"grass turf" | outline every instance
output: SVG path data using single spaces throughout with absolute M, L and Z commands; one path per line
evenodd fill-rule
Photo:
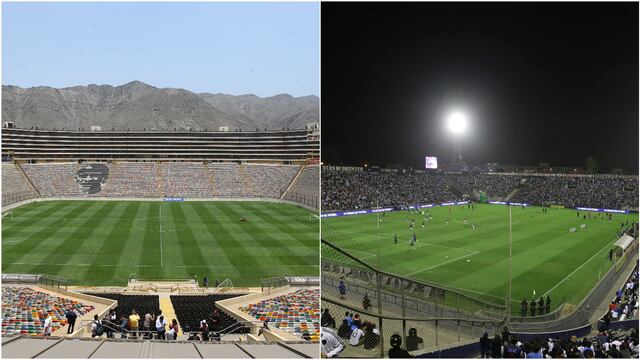
M 2 225 L 2 272 L 41 273 L 66 277 L 72 285 L 125 285 L 131 273 L 145 279 L 192 279 L 196 274 L 201 282 L 203 275 L 209 275 L 211 285 L 215 280 L 231 279 L 235 286 L 260 286 L 259 280 L 272 276 L 293 275 L 319 275 L 318 219 L 305 210 L 292 205 L 263 202 L 197 202 L 169 203 L 145 201 L 49 201 L 33 203 L 14 209 L 12 218 L 4 217 Z M 248 222 L 240 222 L 240 217 L 245 217 Z
M 391 273 L 409 278 L 440 284 L 445 287 L 458 289 L 476 298 L 504 305 L 508 289 L 507 275 L 509 227 L 509 210 L 507 206 L 478 204 L 474 211 L 465 206 L 436 207 L 429 209 L 434 219 L 422 228 L 423 216 L 404 211 L 386 213 L 380 224 L 380 237 L 378 241 L 377 214 L 349 216 L 323 219 L 323 237 L 369 264 Z M 596 218 L 583 220 L 584 211 L 577 217 L 577 211 L 568 209 L 549 209 L 545 215 L 540 207 L 513 207 L 512 213 L 512 308 L 514 313 L 519 313 L 522 298 L 531 299 L 534 289 L 537 297 L 549 294 L 552 300 L 552 309 L 564 302 L 576 304 L 583 299 L 612 264 L 607 258 L 622 221 L 638 221 L 638 214 L 615 214 L 612 221 Z M 417 246 L 414 250 L 408 245 L 413 232 L 409 227 L 410 219 L 415 219 Z M 399 245 L 394 245 L 393 234 L 398 234 Z M 571 227 L 577 227 L 577 232 L 569 233 Z M 464 217 L 468 219 L 469 225 L 464 225 Z M 586 229 L 580 229 L 581 224 L 587 224 Z M 470 226 L 475 223 L 475 230 Z

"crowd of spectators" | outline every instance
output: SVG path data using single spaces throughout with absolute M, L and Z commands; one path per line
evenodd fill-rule
M 589 207 L 615 209 L 637 208 L 638 190 L 638 177 L 577 176 L 552 176 L 489 174 L 459 174 L 345 171 L 328 170 L 322 172 L 322 202 L 323 210 L 352 210 L 369 208 L 443 202 L 459 200 L 463 194 L 474 196 L 483 190 L 491 200 L 504 200 L 512 193 L 511 202 L 527 202 L 535 205 L 556 204 L 568 207 Z
M 322 210 L 343 210 L 366 209 L 377 207 L 429 203 L 455 200 L 459 198 L 449 189 L 444 176 L 419 173 L 362 172 L 322 171 Z
M 581 340 L 572 335 L 569 340 L 555 339 L 537 339 L 522 343 L 515 334 L 510 334 L 506 328 L 501 334 L 496 334 L 491 339 L 486 332 L 480 339 L 480 350 L 482 358 L 599 358 L 638 358 L 638 333 L 637 329 L 622 331 L 599 331 L 597 335 L 592 337 L 586 337 Z
M 284 197 L 287 200 L 306 203 L 308 204 L 314 202 L 311 200 L 315 200 L 316 205 L 319 194 L 320 165 L 310 165 L 304 167 L 298 177 Z M 302 199 L 308 200 L 306 202 Z
M 615 297 L 609 305 L 608 310 L 602 319 L 603 323 L 603 327 L 602 330 L 608 330 L 610 322 L 637 319 L 638 309 L 638 298 L 639 276 L 637 265 L 630 277 L 627 280 L 624 286 L 616 291 Z
M 511 200 L 527 202 L 538 205 L 544 203 L 559 204 L 569 207 L 589 207 L 614 209 L 637 208 L 638 194 L 638 178 L 616 177 L 584 177 L 562 176 L 532 176 L 527 178 L 526 182 Z

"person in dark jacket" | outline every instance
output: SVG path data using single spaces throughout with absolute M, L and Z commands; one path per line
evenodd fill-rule
M 367 310 L 371 307 L 371 301 L 368 296 L 369 295 L 365 293 L 362 303 L 364 309 Z
M 491 343 L 491 339 L 489 339 L 488 334 L 486 331 L 480 339 L 481 357 L 482 358 L 490 358 L 492 348 Z
M 539 315 L 543 315 L 545 302 L 544 301 L 542 297 L 541 297 L 538 302 L 538 313 Z
M 68 322 L 68 329 L 67 334 L 72 334 L 74 330 L 75 323 L 77 318 L 77 315 L 74 310 L 70 307 L 69 307 L 65 315 L 66 318 Z
M 545 312 L 548 313 L 550 312 L 551 306 L 551 300 L 549 296 L 547 296 L 545 308 Z
M 502 354 L 501 355 L 502 341 L 502 340 L 500 336 L 501 335 L 495 334 L 493 340 L 492 338 L 491 347 L 491 354 L 492 358 L 500 358 Z
M 417 334 L 417 329 L 413 328 L 409 328 L 409 335 L 406 340 L 407 342 L 406 347 L 408 352 L 409 351 L 414 351 L 424 346 L 424 340 L 420 337 Z
M 331 315 L 328 308 L 325 308 L 325 309 L 321 317 L 321 325 L 322 327 L 326 327 L 335 328 L 336 324 L 335 320 Z
M 380 338 L 380 337 L 375 331 L 376 326 L 375 325 L 371 323 L 367 323 L 365 327 L 364 344 L 364 348 L 367 349 L 373 349 L 379 344 Z
M 536 303 L 535 299 L 532 299 L 530 303 L 530 315 L 532 316 L 536 316 Z
M 342 324 L 338 329 L 338 336 L 342 338 L 346 339 L 350 338 L 351 332 L 351 327 L 346 319 L 344 319 Z
M 391 348 L 388 352 L 389 358 L 412 358 L 412 357 L 407 350 L 401 348 L 402 342 L 402 337 L 397 334 L 392 335 L 390 340 Z
M 526 298 L 525 297 L 521 303 L 521 315 L 522 317 L 526 317 L 527 315 L 527 310 L 528 304 L 526 300 Z

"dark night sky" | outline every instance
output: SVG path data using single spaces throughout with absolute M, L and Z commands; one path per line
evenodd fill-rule
M 447 162 L 452 158 L 452 143 L 444 129 L 444 115 L 449 108 L 464 107 L 470 115 L 471 128 L 462 143 L 463 158 L 469 163 L 501 162 L 528 165 L 550 162 L 552 166 L 583 166 L 587 156 L 596 156 L 603 170 L 619 167 L 638 172 L 638 136 L 638 3 L 432 3 L 374 4 L 322 3 L 321 62 L 322 159 L 330 165 L 349 165 L 401 163 L 420 168 L 427 153 Z

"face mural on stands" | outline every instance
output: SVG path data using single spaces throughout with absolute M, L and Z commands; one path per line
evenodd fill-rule
M 76 180 L 83 193 L 90 194 L 97 194 L 102 190 L 102 186 L 107 180 L 109 173 L 109 166 L 102 164 L 82 164 L 76 175 Z

